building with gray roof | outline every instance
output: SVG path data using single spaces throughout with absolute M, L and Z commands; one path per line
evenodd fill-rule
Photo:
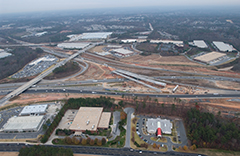
M 158 118 L 149 118 L 146 123 L 147 128 L 147 132 L 151 134 L 155 134 L 157 130 L 158 126 L 158 122 L 160 122 L 161 126 L 162 133 L 165 134 L 171 134 L 172 132 L 172 122 L 171 124 L 170 120 Z
M 34 115 L 42 115 L 46 113 L 46 110 L 48 106 L 49 105 L 46 104 L 42 105 L 35 105 L 25 106 L 21 112 L 20 114 L 21 116 Z
M 5 132 L 15 132 L 32 131 L 38 131 L 41 127 L 44 121 L 44 116 L 22 116 L 18 117 L 14 116 L 15 117 L 11 117 L 8 121 L 3 127 L 4 127 L 3 130 Z

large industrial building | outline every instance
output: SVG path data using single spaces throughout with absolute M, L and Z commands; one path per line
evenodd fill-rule
M 58 44 L 57 47 L 61 48 L 65 49 L 63 48 L 68 49 L 82 49 L 88 46 L 90 44 L 88 43 L 60 43 L 62 44 Z
M 25 106 L 19 115 L 23 116 L 34 115 L 44 115 L 46 112 L 46 110 L 48 106 L 49 105 L 45 104 L 43 105 L 35 105 Z
M 38 131 L 41 127 L 44 121 L 44 116 L 22 116 L 18 117 L 14 116 L 15 117 L 11 117 L 8 121 L 3 127 L 4 127 L 3 130 L 5 132 L 16 132 L 31 131 Z
M 96 32 L 92 33 L 86 33 L 75 35 L 68 35 L 67 37 L 71 38 L 70 39 L 69 41 L 73 41 L 84 40 L 101 40 L 106 39 L 113 33 L 111 32 Z
M 215 41 L 213 41 L 213 43 L 218 49 L 219 50 L 223 52 L 233 52 L 231 51 L 235 50 L 232 45 L 227 44 L 223 42 Z
M 199 48 L 208 48 L 207 44 L 202 40 L 194 40 L 193 42 L 189 42 L 190 45 L 195 46 Z
M 123 39 L 125 40 L 121 40 L 121 42 L 126 43 L 132 43 L 136 42 L 139 43 L 146 42 L 148 40 L 144 39 Z
M 222 59 L 227 57 L 227 55 L 222 53 L 216 52 L 210 52 L 212 53 L 208 53 L 194 58 L 194 60 L 207 64 L 212 64 L 217 62 Z
M 171 134 L 172 132 L 172 122 L 171 124 L 170 120 L 158 118 L 149 118 L 146 123 L 147 131 L 147 132 L 151 134 L 155 134 L 159 128 L 161 128 L 161 132 L 164 134 Z M 160 122 L 160 127 L 159 125 Z
M 111 117 L 111 113 L 109 112 L 103 112 L 103 107 L 80 107 L 78 112 L 75 117 L 69 129 L 76 132 L 83 132 L 87 130 L 92 131 L 90 132 L 95 132 L 99 129 L 107 129 L 109 126 L 110 119 Z
M 116 53 L 114 54 L 122 57 L 127 57 L 133 54 L 135 52 L 125 49 L 122 48 L 118 49 L 111 50 Z

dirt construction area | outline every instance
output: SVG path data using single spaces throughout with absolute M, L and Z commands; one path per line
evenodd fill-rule
M 97 63 L 92 63 L 88 62 L 89 66 L 89 67 L 85 73 L 73 78 L 69 79 L 70 80 L 74 81 L 79 80 L 77 81 L 82 80 L 91 80 L 95 79 L 95 80 L 107 78 L 108 79 L 114 78 L 111 74 L 112 69 L 103 65 L 95 64 Z
M 204 74 L 209 75 L 207 74 L 211 73 L 211 75 L 222 76 L 229 76 L 237 78 L 240 78 L 240 74 L 230 71 L 218 71 L 217 68 L 213 67 L 203 66 L 205 65 L 198 64 L 189 60 L 184 56 L 161 56 L 157 54 L 154 54 L 149 56 L 145 56 L 137 55 L 125 58 L 124 58 L 119 61 L 118 62 L 122 64 L 129 64 L 139 66 L 146 66 L 150 67 L 161 68 L 171 70 L 189 72 L 195 74 Z M 96 57 L 91 55 L 91 56 L 84 54 L 82 57 L 90 59 L 104 63 L 109 63 L 117 60 L 111 59 L 112 61 L 103 58 Z M 159 70 L 156 72 L 160 72 L 164 74 L 161 75 L 169 74 L 170 73 L 175 75 L 180 73 L 170 72 L 164 72 Z M 129 70 L 132 69 L 140 71 L 144 69 L 139 68 L 127 67 L 125 67 Z M 113 66 L 119 66 L 115 64 L 114 65 L 110 64 Z M 150 70 L 153 71 L 157 71 L 155 70 Z
M 203 65 L 193 62 L 189 61 L 186 57 L 182 56 L 161 56 L 158 54 L 153 54 L 149 56 L 145 56 L 137 55 L 133 56 L 122 59 L 120 60 L 123 62 L 132 63 L 148 65 L 158 65 L 165 64 L 170 65 L 168 64 L 177 65 L 175 64 L 182 65 L 188 65 L 197 66 L 201 66 Z

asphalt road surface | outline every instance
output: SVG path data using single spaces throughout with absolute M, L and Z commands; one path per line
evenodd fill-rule
M 134 113 L 134 109 L 129 107 L 128 107 L 124 109 L 124 111 L 127 115 L 127 128 L 126 133 L 125 146 L 123 147 L 127 147 L 130 148 L 130 144 L 131 136 L 130 138 L 131 132 L 131 114 Z
M 198 94 L 193 95 L 185 94 L 176 94 L 172 95 L 162 94 L 145 94 L 137 93 L 139 94 L 133 93 L 135 94 L 129 93 L 122 93 L 114 92 L 98 91 L 94 91 L 94 92 L 86 90 L 67 89 L 66 89 L 30 89 L 24 92 L 25 93 L 30 93 L 28 94 L 35 93 L 44 93 L 48 92 L 57 93 L 71 93 L 88 94 L 92 94 L 109 95 L 119 95 L 136 96 L 141 96 L 158 97 L 164 97 L 175 98 L 173 97 L 180 98 L 231 98 L 229 97 L 234 98 L 232 97 L 238 98 L 240 95 L 240 94 L 216 94 L 218 95 L 210 94 L 202 94 L 196 95 Z
M 131 151 L 130 150 L 129 148 L 111 148 L 97 147 L 93 147 L 75 146 L 57 145 L 48 145 L 46 146 L 60 147 L 67 148 L 71 148 L 73 151 L 73 153 L 86 154 L 106 155 L 123 156 L 130 156 L 145 155 L 152 156 L 150 155 L 168 156 L 172 155 L 179 156 L 198 156 L 198 154 L 190 153 L 169 152 L 162 152 L 146 151 L 142 151 L 142 154 L 139 153 L 139 150 L 135 150 Z M 3 143 L 5 144 L 0 144 L 0 151 L 18 152 L 22 147 L 26 147 L 26 146 L 30 147 L 33 145 L 28 145 L 21 143 L 8 143 L 10 144 Z M 204 156 L 206 155 L 202 155 L 200 156 Z

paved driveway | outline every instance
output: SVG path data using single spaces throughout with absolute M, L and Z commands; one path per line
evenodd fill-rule
M 131 114 L 134 113 L 134 109 L 129 107 L 127 108 L 126 109 L 125 107 L 124 112 L 127 113 L 127 128 L 126 133 L 125 146 L 124 147 L 130 148 L 130 141 L 131 137 L 130 139 L 131 134 L 130 136 L 131 132 Z
M 114 140 L 119 134 L 120 136 L 120 131 L 118 127 L 118 123 L 120 120 L 120 112 L 119 111 L 115 111 L 114 113 L 113 111 L 113 118 L 112 133 L 112 137 L 107 141 L 111 141 Z

